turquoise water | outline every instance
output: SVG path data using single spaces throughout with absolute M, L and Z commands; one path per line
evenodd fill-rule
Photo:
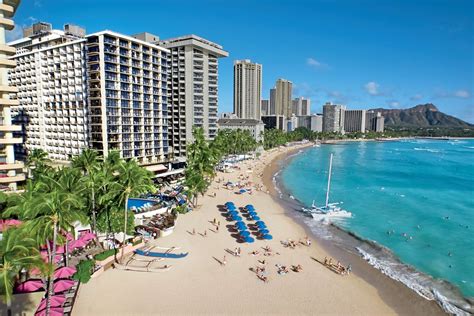
M 364 142 L 324 145 L 319 148 L 312 148 L 295 157 L 283 170 L 281 176 L 284 185 L 293 196 L 308 207 L 314 199 L 319 206 L 324 203 L 330 152 L 334 153 L 332 186 L 330 201 L 335 202 L 343 201 L 343 208 L 351 212 L 355 216 L 337 224 L 365 239 L 374 241 L 392 250 L 400 260 L 433 277 L 446 280 L 457 286 L 466 297 L 474 297 L 474 140 L 445 141 L 427 140 L 411 140 L 396 142 Z

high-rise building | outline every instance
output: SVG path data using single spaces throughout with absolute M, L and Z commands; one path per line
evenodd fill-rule
M 253 63 L 249 60 L 238 60 L 234 62 L 234 112 L 239 118 L 248 119 L 260 120 L 261 116 L 262 79 L 262 65 L 255 63 Z
M 270 104 L 268 99 L 262 99 L 261 102 L 261 115 L 263 116 L 270 115 Z
M 347 132 L 360 132 L 364 133 L 365 132 L 366 124 L 366 110 L 345 110 L 344 117 L 344 131 Z
M 276 115 L 276 90 L 277 89 L 274 88 L 270 89 L 269 102 L 269 111 L 267 115 Z
M 8 69 L 12 69 L 17 65 L 16 61 L 8 59 L 8 56 L 15 55 L 15 48 L 5 45 L 5 31 L 14 29 L 14 23 L 12 19 L 18 6 L 20 1 L 9 0 L 3 2 L 0 6 L 0 13 L 2 16 L 0 26 L 0 116 L 0 183 L 0 190 L 17 190 L 17 182 L 25 180 L 25 175 L 22 173 L 23 163 L 15 160 L 15 156 L 14 145 L 22 143 L 22 139 L 14 136 L 14 132 L 20 131 L 22 127 L 12 125 L 12 116 L 10 107 L 18 104 L 18 101 L 9 97 L 19 91 L 15 86 L 9 86 L 8 79 Z
M 18 65 L 10 71 L 10 83 L 18 89 L 17 98 L 17 104 L 12 107 L 12 113 L 15 123 L 21 126 L 21 134 L 24 142 L 15 146 L 16 157 L 25 161 L 28 152 L 34 149 L 41 149 L 47 152 L 50 159 L 57 161 L 68 161 L 72 155 L 78 155 L 83 149 L 89 146 L 87 99 L 87 88 L 86 39 L 73 34 L 83 34 L 82 28 L 66 25 L 70 31 L 52 30 L 50 24 L 40 22 L 30 27 L 31 31 L 25 32 L 31 36 L 8 43 L 17 48 L 17 52 L 12 58 Z
M 108 31 L 101 31 L 87 36 L 87 61 L 89 77 L 88 95 L 90 112 L 90 146 L 105 155 L 112 150 L 118 150 L 123 158 L 134 158 L 141 164 L 153 164 L 167 161 L 169 152 L 168 147 L 168 93 L 167 86 L 168 60 L 169 50 L 159 46 L 128 36 Z
M 277 79 L 275 87 L 276 90 L 275 95 L 275 107 L 277 115 L 282 115 L 288 119 L 291 118 L 292 106 L 292 82 L 284 79 Z
M 323 131 L 328 132 L 335 132 L 344 133 L 344 113 L 346 109 L 346 106 L 332 104 L 328 101 L 323 107 Z
M 186 144 L 192 141 L 192 127 L 203 127 L 206 138 L 212 139 L 217 135 L 218 103 L 218 58 L 225 57 L 229 55 L 221 46 L 195 35 L 188 35 L 161 41 L 158 43 L 171 51 L 170 57 L 169 101 L 171 143 L 174 157 L 184 157 L 186 153 Z
M 251 119 L 231 118 L 222 118 L 218 120 L 218 125 L 220 130 L 228 129 L 233 130 L 246 130 L 250 132 L 250 133 L 257 142 L 263 141 L 264 123 L 260 120 Z
M 301 97 L 297 97 L 299 98 L 295 98 L 292 102 L 292 114 L 294 114 L 297 116 L 309 116 L 310 114 L 310 107 L 311 107 L 310 103 L 311 103 L 310 99 L 308 99 Z
M 311 116 L 311 130 L 315 132 L 322 132 L 323 130 L 323 116 L 319 114 L 317 114 Z
M 365 129 L 368 131 L 383 132 L 384 130 L 384 118 L 381 114 L 380 112 L 376 112 L 372 110 L 366 112 Z

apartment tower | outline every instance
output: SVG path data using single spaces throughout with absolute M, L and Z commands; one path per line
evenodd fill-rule
M 87 36 L 87 61 L 89 78 L 88 97 L 90 113 L 90 146 L 106 156 L 112 149 L 118 151 L 123 158 L 135 158 L 141 165 L 152 165 L 167 161 L 169 152 L 168 147 L 168 93 L 167 86 L 168 60 L 169 50 L 159 46 L 128 36 L 108 31 L 101 31 Z
M 364 133 L 365 132 L 366 124 L 366 110 L 345 110 L 344 117 L 344 131 L 347 132 L 360 132 Z
M 8 79 L 8 69 L 13 69 L 16 65 L 16 61 L 7 58 L 15 54 L 15 48 L 5 45 L 5 31 L 14 29 L 14 23 L 12 19 L 18 6 L 21 1 L 7 0 L 3 0 L 0 4 L 0 94 L 1 92 L 0 102 L 0 190 L 10 190 L 15 191 L 17 188 L 17 182 L 25 180 L 25 175 L 22 173 L 23 163 L 16 161 L 15 156 L 14 145 L 22 142 L 22 139 L 14 136 L 14 132 L 20 132 L 21 126 L 12 125 L 12 120 L 11 107 L 19 104 L 18 100 L 10 99 L 10 95 L 14 95 L 19 90 L 15 87 L 9 86 Z
M 255 63 L 253 63 L 249 60 L 238 60 L 234 62 L 234 112 L 239 118 L 248 119 L 260 120 L 261 116 L 262 81 L 262 65 Z
M 299 98 L 295 98 L 292 102 L 292 114 L 294 114 L 297 116 L 309 116 L 310 114 L 310 107 L 311 101 L 312 100 L 301 97 L 297 97 Z
M 274 88 L 270 89 L 269 102 L 269 107 L 268 111 L 269 111 L 267 115 L 276 115 L 276 90 L 277 89 Z
M 174 157 L 185 157 L 187 143 L 192 142 L 192 127 L 203 127 L 206 139 L 214 139 L 217 133 L 218 105 L 218 59 L 229 55 L 221 46 L 195 35 L 189 35 L 160 41 L 160 45 L 170 50 L 170 68 L 169 72 L 170 78 L 168 86 L 169 90 L 169 104 L 171 143 Z
M 284 79 L 277 79 L 275 87 L 276 91 L 275 92 L 275 105 L 276 115 L 281 115 L 288 119 L 291 118 L 292 106 L 292 82 Z
M 261 102 L 261 116 L 265 116 L 270 115 L 270 109 L 269 100 L 267 99 L 262 99 Z

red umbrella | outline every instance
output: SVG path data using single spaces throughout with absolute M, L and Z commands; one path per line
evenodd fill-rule
M 64 314 L 64 309 L 61 307 L 52 307 L 54 308 L 50 308 L 50 312 L 49 315 L 52 316 L 63 316 Z M 46 316 L 46 307 L 45 309 L 38 311 L 35 314 L 35 316 Z
M 55 293 L 63 292 L 68 290 L 74 286 L 75 284 L 75 282 L 71 280 L 67 280 L 67 279 L 65 280 L 56 280 L 58 281 L 54 282 L 53 289 Z
M 57 269 L 56 269 L 54 273 L 54 277 L 55 279 L 68 278 L 74 274 L 75 274 L 77 270 L 75 268 L 71 267 L 62 267 Z
M 62 306 L 66 300 L 65 296 L 63 295 L 55 295 L 50 298 L 50 303 L 52 308 L 58 307 L 62 307 Z M 46 308 L 47 304 L 47 298 L 43 298 L 40 303 L 40 304 L 37 309 L 37 313 L 39 311 L 41 311 Z
M 44 285 L 42 280 L 33 280 L 33 279 L 24 282 L 16 287 L 16 291 L 19 292 L 27 293 L 28 292 L 32 292 L 36 291 L 40 289 L 44 289 Z

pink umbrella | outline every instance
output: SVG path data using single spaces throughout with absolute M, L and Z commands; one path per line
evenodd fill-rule
M 89 232 L 87 233 L 86 233 L 80 237 L 80 240 L 82 240 L 86 242 L 87 242 L 96 238 L 95 234 Z
M 40 269 L 35 267 L 36 268 L 31 269 L 29 272 L 30 275 L 39 275 L 41 274 L 41 270 Z
M 5 230 L 10 226 L 18 226 L 22 224 L 22 222 L 18 220 L 14 219 L 7 219 L 5 220 L 0 220 L 0 231 L 4 231 Z
M 74 286 L 75 284 L 75 282 L 71 280 L 67 280 L 58 280 L 54 282 L 53 289 L 55 293 L 63 292 L 68 290 Z
M 60 316 L 64 315 L 64 309 L 61 307 L 53 307 L 55 308 L 50 308 L 50 316 Z M 35 316 L 46 316 L 46 307 L 45 309 L 38 311 L 35 314 Z
M 56 269 L 54 273 L 54 278 L 58 279 L 63 278 L 68 278 L 74 274 L 75 274 L 77 270 L 75 268 L 71 267 L 63 267 Z
M 53 308 L 58 307 L 62 307 L 62 306 L 66 300 L 66 299 L 64 295 L 53 295 L 50 300 L 52 309 Z M 43 298 L 40 303 L 40 304 L 37 309 L 37 311 L 40 311 L 46 308 L 47 304 L 47 299 L 45 298 Z
M 85 247 L 87 243 L 80 239 L 78 240 L 73 241 L 69 244 L 69 248 L 72 249 Z
M 45 262 L 48 262 L 49 261 L 47 252 L 46 251 L 42 251 L 41 250 L 40 255 Z M 56 255 L 54 262 L 57 263 L 62 260 L 62 255 L 60 254 L 58 255 Z
M 58 247 L 57 245 L 56 252 L 57 254 L 61 254 L 65 253 L 65 245 L 59 245 Z
M 44 289 L 44 285 L 42 280 L 35 279 L 34 281 L 33 279 L 24 282 L 16 287 L 15 290 L 18 292 L 26 293 L 28 292 L 32 292 L 36 291 L 40 289 Z

